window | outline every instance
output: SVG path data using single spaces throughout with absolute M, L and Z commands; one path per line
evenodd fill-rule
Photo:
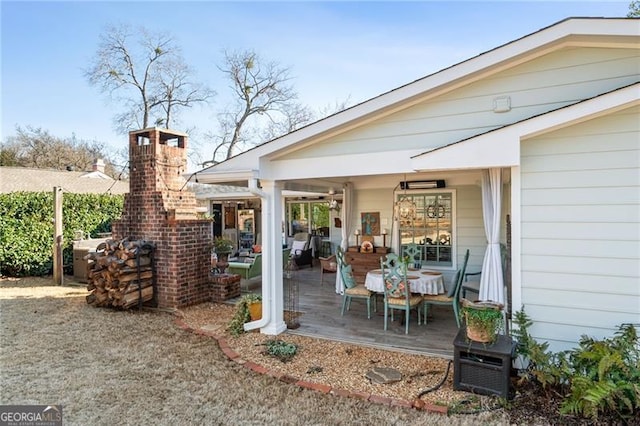
M 291 236 L 299 232 L 307 232 L 325 237 L 329 237 L 330 213 L 328 203 L 320 201 L 292 201 L 287 203 L 287 213 L 288 235 Z
M 400 248 L 411 243 L 416 243 L 422 248 L 422 265 L 449 267 L 453 266 L 453 246 L 454 242 L 453 227 L 453 210 L 454 192 L 432 192 L 434 193 L 408 194 L 401 194 L 416 203 L 416 220 L 399 220 Z

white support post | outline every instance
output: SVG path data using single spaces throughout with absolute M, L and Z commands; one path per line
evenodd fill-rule
M 522 235 L 521 222 L 521 168 L 516 166 L 511 168 L 511 293 L 512 301 L 511 312 L 513 313 L 522 310 L 522 287 L 521 242 Z
M 262 301 L 263 316 L 261 320 L 244 324 L 244 330 L 259 328 L 262 334 L 277 335 L 285 331 L 287 327 L 284 321 L 283 282 L 283 270 L 281 229 L 282 207 L 282 187 L 278 182 L 261 180 L 261 191 L 255 191 L 260 193 L 262 204 L 261 220 L 262 228 Z

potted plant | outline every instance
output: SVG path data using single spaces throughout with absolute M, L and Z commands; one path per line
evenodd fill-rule
M 503 321 L 502 305 L 494 302 L 477 301 L 473 302 L 463 299 L 462 304 L 461 316 L 466 326 L 466 334 L 469 339 L 477 342 L 486 343 L 491 343 L 495 341 Z
M 217 237 L 213 239 L 212 248 L 216 255 L 217 259 L 216 266 L 219 272 L 223 274 L 228 265 L 228 255 L 232 252 L 234 247 L 233 242 L 229 239 L 222 237 Z
M 253 321 L 260 319 L 262 309 L 261 296 L 253 293 L 249 293 L 242 296 L 236 304 L 236 311 L 227 329 L 234 337 L 244 333 L 244 325 L 246 322 Z

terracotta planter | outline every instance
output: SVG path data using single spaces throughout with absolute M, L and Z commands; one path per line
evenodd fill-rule
M 218 259 L 216 265 L 220 274 L 224 274 L 226 269 L 229 265 L 228 260 L 229 253 L 222 253 L 218 254 Z
M 249 313 L 252 321 L 256 321 L 261 319 L 262 317 L 262 303 L 260 302 L 255 302 L 248 305 Z

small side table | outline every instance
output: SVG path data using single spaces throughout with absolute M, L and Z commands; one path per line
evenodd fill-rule
M 471 341 L 466 338 L 466 329 L 462 327 L 454 340 L 454 390 L 463 390 L 486 395 L 496 395 L 509 400 L 512 396 L 510 378 L 512 359 L 517 344 L 509 336 L 499 335 L 496 341 L 490 345 Z

